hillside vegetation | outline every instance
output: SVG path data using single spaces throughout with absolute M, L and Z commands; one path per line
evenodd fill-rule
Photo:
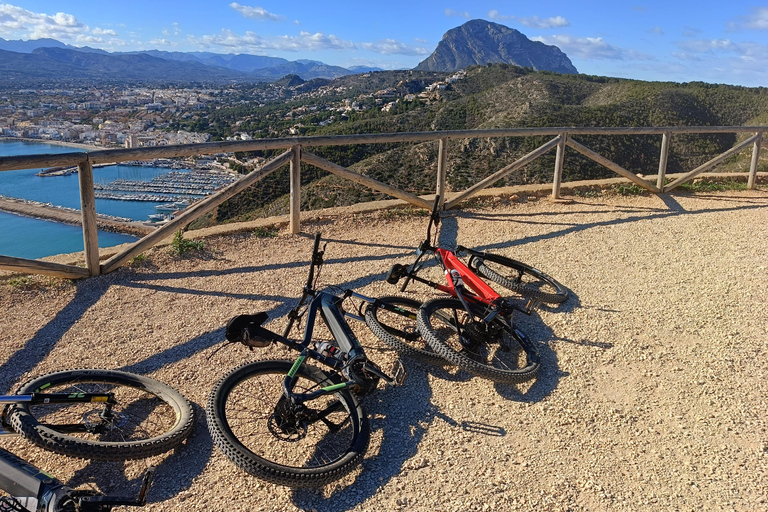
M 348 114 L 343 122 L 320 127 L 323 113 L 302 122 L 301 135 L 355 134 L 521 127 L 562 127 L 703 126 L 763 124 L 768 120 L 768 89 L 697 83 L 646 82 L 584 75 L 567 75 L 536 71 L 507 64 L 469 67 L 465 78 L 452 84 L 437 97 L 400 103 L 387 113 L 376 107 Z M 378 144 L 312 149 L 322 156 L 373 178 L 417 194 L 434 192 L 438 142 L 418 144 Z M 549 137 L 450 140 L 448 147 L 448 187 L 459 191 L 504 167 L 545 142 Z M 328 95 L 312 97 L 313 88 L 331 83 L 341 96 L 373 105 L 375 91 L 388 87 L 412 94 L 448 74 L 408 71 L 395 71 L 355 75 L 318 83 L 308 82 L 296 87 L 303 97 L 291 100 L 297 105 L 321 104 L 331 100 Z M 656 174 L 661 136 L 579 136 L 574 139 L 634 173 Z M 287 212 L 288 171 L 280 171 L 218 209 L 218 222 Z M 385 197 L 370 190 L 303 164 L 302 209 L 348 204 Z M 736 134 L 674 135 L 670 148 L 668 173 L 688 171 L 732 147 L 737 140 Z M 212 133 L 238 120 L 249 119 L 240 129 L 249 128 L 268 137 L 279 125 L 279 119 L 266 117 L 273 106 L 245 106 L 211 112 L 206 120 Z M 571 150 L 566 151 L 563 181 L 614 177 L 612 172 Z M 555 155 L 554 149 L 525 168 L 500 181 L 497 185 L 551 182 Z M 742 167 L 744 157 L 735 157 L 728 165 Z

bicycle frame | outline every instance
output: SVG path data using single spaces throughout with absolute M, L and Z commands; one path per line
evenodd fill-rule
M 260 325 L 268 318 L 265 313 L 253 315 L 241 315 L 230 320 L 230 326 L 239 318 L 251 319 L 255 322 L 231 334 L 228 329 L 227 338 L 231 341 L 240 341 L 248 345 L 248 341 L 279 343 L 299 352 L 298 358 L 286 376 L 283 383 L 283 394 L 296 405 L 346 388 L 352 388 L 359 394 L 366 394 L 374 389 L 379 378 L 390 384 L 400 384 L 405 375 L 405 371 L 401 364 L 395 364 L 394 377 L 387 375 L 367 358 L 362 346 L 344 318 L 347 317 L 365 321 L 361 316 L 344 311 L 340 304 L 347 298 L 354 297 L 372 304 L 378 300 L 347 290 L 340 297 L 323 291 L 314 291 L 313 284 L 315 265 L 322 265 L 322 256 L 324 251 L 319 251 L 320 233 L 315 236 L 315 242 L 308 280 L 299 303 L 289 314 L 289 322 L 282 335 L 269 330 Z M 347 381 L 332 384 L 308 393 L 296 393 L 292 390 L 297 381 L 296 374 L 309 357 L 343 374 Z M 312 348 L 314 328 L 318 313 L 322 317 L 339 349 L 340 357 L 324 354 Z M 307 316 L 302 341 L 294 340 L 287 337 L 295 321 L 303 315 L 298 312 L 308 297 L 313 297 L 305 312 Z M 385 309 L 407 313 L 394 306 L 380 303 Z
M 484 253 L 459 245 L 455 252 L 431 244 L 431 227 L 439 223 L 439 214 L 438 210 L 439 196 L 436 196 L 434 205 L 427 231 L 427 237 L 419 246 L 417 250 L 417 257 L 413 264 L 409 267 L 397 264 L 393 266 L 387 278 L 388 283 L 396 284 L 402 276 L 407 278 L 400 290 L 404 292 L 411 279 L 451 295 L 459 299 L 469 313 L 468 302 L 489 306 L 492 310 L 486 320 L 490 321 L 498 312 L 506 316 L 515 310 L 531 315 L 533 302 L 529 301 L 527 306 L 523 308 L 503 298 L 461 260 L 456 253 L 466 253 L 470 255 L 470 263 L 474 257 L 483 257 Z M 421 267 L 419 263 L 424 255 L 433 253 L 444 269 L 447 285 L 443 285 L 418 276 Z

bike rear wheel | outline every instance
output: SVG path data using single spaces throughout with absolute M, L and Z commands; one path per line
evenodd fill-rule
M 474 256 L 471 260 L 471 267 L 481 276 L 513 292 L 529 298 L 552 304 L 558 304 L 564 302 L 568 296 L 567 288 L 547 274 L 524 263 L 498 255 L 486 253 L 482 256 Z
M 433 350 L 418 330 L 417 313 L 422 303 L 415 300 L 403 297 L 387 296 L 379 299 L 376 303 L 372 303 L 367 306 L 365 312 L 366 323 L 373 333 L 382 341 L 403 355 L 410 358 L 430 365 L 443 366 L 449 363 Z M 394 306 L 400 310 L 395 312 L 387 310 L 382 303 Z
M 540 359 L 537 349 L 520 331 L 507 325 L 503 319 L 497 317 L 489 323 L 484 321 L 484 312 L 482 306 L 470 305 L 471 315 L 464 308 L 461 301 L 455 298 L 439 298 L 425 302 L 418 312 L 419 329 L 436 353 L 472 374 L 497 382 L 511 384 L 524 382 L 535 378 L 540 368 Z
M 215 444 L 230 460 L 247 473 L 273 483 L 293 487 L 320 487 L 338 479 L 355 469 L 363 458 L 369 444 L 370 434 L 368 421 L 355 397 L 348 390 L 339 390 L 307 402 L 297 409 L 284 397 L 282 387 L 285 376 L 292 368 L 294 362 L 285 360 L 270 360 L 249 363 L 236 368 L 218 382 L 210 394 L 207 406 L 208 426 Z M 315 367 L 302 365 L 296 374 L 295 393 L 305 393 L 338 383 L 336 378 Z
M 109 407 L 102 403 L 78 402 L 39 404 L 22 403 L 10 406 L 7 417 L 9 423 L 20 435 L 44 449 L 73 457 L 103 460 L 121 460 L 145 458 L 165 452 L 181 444 L 192 432 L 194 425 L 194 414 L 190 403 L 176 390 L 151 378 L 117 370 L 79 369 L 56 372 L 38 377 L 21 386 L 16 394 L 43 393 L 113 393 L 117 403 Z

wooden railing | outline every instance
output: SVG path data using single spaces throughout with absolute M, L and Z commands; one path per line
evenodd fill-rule
M 552 149 L 557 148 L 552 184 L 552 198 L 559 198 L 566 147 L 573 149 L 641 187 L 656 194 L 668 192 L 752 145 L 752 155 L 747 187 L 754 188 L 763 133 L 768 130 L 767 126 L 727 127 L 537 128 L 498 129 L 285 138 L 230 142 L 220 142 L 144 148 L 104 150 L 55 154 L 0 157 L 0 171 L 60 166 L 78 166 L 86 268 L 0 255 L 0 269 L 73 278 L 93 276 L 113 271 L 131 259 L 284 165 L 290 165 L 290 231 L 297 234 L 300 229 L 300 178 L 302 161 L 422 208 L 431 208 L 431 203 L 425 199 L 345 168 L 306 150 L 313 147 L 361 144 L 439 142 L 435 193 L 440 195 L 443 208 L 451 208 L 513 172 L 517 171 Z M 102 263 L 99 259 L 93 178 L 93 164 L 225 153 L 272 150 L 287 150 L 255 171 L 185 210 L 182 214 Z M 512 137 L 531 137 L 552 136 L 551 140 L 467 189 L 453 194 L 446 200 L 447 143 L 453 139 Z M 573 135 L 658 135 L 662 137 L 656 183 L 646 180 L 575 141 Z M 671 136 L 679 134 L 711 134 L 715 133 L 752 134 L 729 150 L 666 184 L 666 171 Z

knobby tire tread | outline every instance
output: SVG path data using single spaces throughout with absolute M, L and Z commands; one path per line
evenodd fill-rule
M 476 376 L 482 377 L 498 383 L 507 384 L 516 384 L 528 381 L 536 377 L 540 368 L 540 358 L 537 349 L 525 338 L 517 340 L 527 357 L 527 365 L 521 368 L 511 369 L 501 369 L 475 360 L 456 350 L 445 341 L 436 331 L 432 324 L 431 315 L 442 308 L 464 311 L 461 301 L 455 298 L 437 298 L 424 303 L 418 314 L 419 329 L 434 351 L 453 364 Z
M 547 274 L 519 261 L 493 254 L 486 254 L 485 256 L 476 258 L 473 262 L 474 270 L 481 276 L 525 297 L 551 304 L 560 304 L 568 298 L 568 291 L 563 285 Z M 555 292 L 545 292 L 538 290 L 523 282 L 517 282 L 500 274 L 485 264 L 485 260 L 513 269 L 518 272 L 529 275 L 537 280 L 550 286 Z
M 206 409 L 208 427 L 215 445 L 239 468 L 252 475 L 275 484 L 296 488 L 325 486 L 341 478 L 355 469 L 361 462 L 367 450 L 370 440 L 370 429 L 367 417 L 357 399 L 352 393 L 342 390 L 335 393 L 347 404 L 351 419 L 358 423 L 354 443 L 343 458 L 330 465 L 311 468 L 297 468 L 281 465 L 263 458 L 248 449 L 233 433 L 226 418 L 226 400 L 235 386 L 252 375 L 259 373 L 275 372 L 286 375 L 295 361 L 281 360 L 264 360 L 244 364 L 234 369 L 220 380 L 214 387 L 209 396 Z M 304 364 L 297 374 L 316 382 L 336 382 L 333 376 L 317 368 Z
M 394 333 L 398 329 L 387 325 L 379 319 L 378 313 L 381 309 L 374 303 L 367 306 L 365 312 L 365 317 L 366 323 L 373 333 L 382 341 L 394 349 L 402 355 L 425 364 L 437 366 L 444 366 L 450 363 L 438 354 L 434 352 L 427 343 L 424 349 L 414 346 L 406 341 L 400 336 Z M 393 305 L 411 308 L 416 312 L 420 308 L 421 302 L 411 299 L 403 297 L 387 296 L 379 299 L 380 302 L 385 302 Z

